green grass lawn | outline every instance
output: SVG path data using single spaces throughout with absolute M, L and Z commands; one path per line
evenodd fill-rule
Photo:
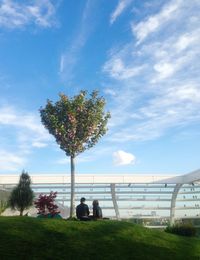
M 94 221 L 88 222 L 70 221 L 55 219 L 41 219 L 26 217 L 0 217 L 0 259 L 37 259 L 91 259 L 97 260 L 100 259 L 118 259 L 122 260 L 131 259 L 184 259 L 200 259 L 200 238 L 183 237 L 165 233 L 164 231 L 152 230 L 126 222 L 110 221 Z

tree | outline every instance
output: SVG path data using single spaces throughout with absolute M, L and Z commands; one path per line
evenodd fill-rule
M 23 212 L 24 210 L 29 208 L 33 203 L 34 194 L 30 186 L 31 182 L 30 176 L 29 176 L 27 172 L 23 171 L 22 172 L 18 185 L 12 190 L 9 201 L 9 204 L 12 209 L 16 210 L 16 209 L 20 211 L 20 216 L 23 216 Z
M 48 214 L 50 214 L 52 218 L 53 217 L 61 212 L 57 210 L 58 208 L 58 207 L 55 203 L 55 199 L 57 195 L 57 192 L 55 192 L 51 191 L 49 195 L 46 195 L 40 194 L 37 200 L 37 201 L 34 202 L 35 205 L 38 210 L 38 212 L 37 214 L 44 216 L 48 216 Z
M 70 217 L 73 217 L 75 212 L 75 158 L 77 155 L 94 146 L 102 136 L 106 133 L 107 129 L 106 127 L 108 119 L 110 118 L 110 113 L 104 113 L 105 99 L 101 97 L 98 97 L 98 92 L 94 91 L 90 94 L 90 98 L 87 98 L 87 91 L 81 91 L 80 93 L 72 98 L 70 98 L 63 94 L 58 95 L 60 96 L 60 100 L 54 103 L 48 99 L 45 108 L 40 108 L 41 121 L 48 130 L 50 134 L 54 136 L 61 149 L 64 150 L 65 154 L 70 157 L 71 165 L 71 194 Z

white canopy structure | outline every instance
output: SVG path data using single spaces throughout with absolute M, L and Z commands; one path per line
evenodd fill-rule
M 86 197 L 88 205 L 91 205 L 94 199 L 98 199 L 103 210 L 104 216 L 119 218 L 143 218 L 147 217 L 156 218 L 169 218 L 172 224 L 176 218 L 184 218 L 189 217 L 196 218 L 200 218 L 200 170 L 197 170 L 188 174 L 176 176 L 174 175 L 144 175 L 140 174 L 128 175 L 119 174 L 115 175 L 105 174 L 92 175 L 78 174 L 76 176 L 76 184 L 75 188 L 76 196 L 76 203 L 78 204 L 81 197 Z M 57 201 L 68 209 L 70 200 L 70 175 L 50 174 L 52 175 L 36 174 L 31 174 L 32 183 L 32 187 L 37 197 L 41 193 L 45 194 L 51 191 L 58 191 Z M 19 182 L 19 175 L 0 175 L 0 189 L 4 189 L 9 190 Z

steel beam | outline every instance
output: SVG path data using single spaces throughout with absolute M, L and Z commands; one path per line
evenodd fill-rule
M 120 219 L 120 216 L 117 202 L 116 197 L 115 188 L 115 184 L 113 183 L 109 186 L 111 186 L 111 193 L 114 209 L 116 214 L 116 218 L 119 219 Z
M 178 193 L 183 184 L 176 184 L 176 185 L 172 194 L 171 204 L 170 211 L 170 224 L 173 225 L 174 223 L 175 214 L 176 200 Z

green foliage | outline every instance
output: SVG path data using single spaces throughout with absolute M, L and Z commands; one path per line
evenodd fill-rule
M 16 209 L 20 211 L 20 216 L 22 216 L 24 210 L 29 208 L 31 205 L 32 207 L 34 195 L 32 190 L 30 186 L 31 182 L 30 176 L 29 176 L 27 172 L 23 171 L 20 177 L 19 183 L 12 191 L 9 200 L 9 205 L 12 209 L 16 210 Z
M 57 142 L 62 150 L 64 150 L 67 156 L 75 156 L 89 148 L 95 145 L 101 137 L 105 134 L 107 130 L 106 126 L 107 122 L 110 117 L 110 113 L 104 113 L 105 100 L 101 97 L 98 97 L 98 92 L 94 90 L 91 94 L 88 100 L 86 91 L 81 91 L 80 93 L 72 98 L 70 98 L 63 94 L 59 94 L 60 98 L 54 105 L 52 101 L 48 100 L 45 108 L 40 108 L 40 113 L 42 122 L 49 132 L 51 134 L 55 137 Z
M 6 201 L 0 200 L 0 215 L 3 213 L 8 206 L 8 202 Z
M 179 235 L 183 236 L 187 236 L 192 237 L 190 236 L 195 236 L 197 232 L 196 228 L 191 224 L 174 224 L 176 225 L 168 226 L 165 230 L 166 232 Z
M 8 201 L 10 193 L 8 191 L 4 190 L 0 190 L 0 215 L 3 213 L 8 206 Z
M 67 221 L 60 219 L 44 219 L 21 217 L 0 217 L 0 253 L 1 259 L 70 259 L 74 260 L 78 259 L 113 260 L 124 260 L 137 259 L 141 260 L 146 259 L 151 260 L 172 260 L 181 259 L 188 260 L 199 259 L 200 253 L 200 238 L 186 237 L 176 236 L 162 231 L 149 229 L 129 223 L 121 221 L 90 221 L 86 222 L 78 221 Z

